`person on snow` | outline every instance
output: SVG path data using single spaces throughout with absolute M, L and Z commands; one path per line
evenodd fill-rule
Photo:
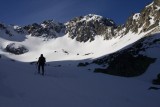
M 42 70 L 42 75 L 44 75 L 44 68 L 46 60 L 45 57 L 44 58 L 42 53 L 39 58 L 37 63 L 38 65 L 38 72 L 40 75 L 40 67 Z

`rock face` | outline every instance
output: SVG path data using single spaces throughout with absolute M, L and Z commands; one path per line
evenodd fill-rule
M 61 35 L 62 34 L 64 34 L 65 27 L 62 23 L 56 22 L 52 20 L 47 20 L 40 24 L 35 23 L 31 25 L 25 26 L 24 29 L 26 29 L 31 36 L 40 37 L 49 38 L 47 39 L 55 38 Z
M 160 18 L 160 7 L 158 6 L 159 4 L 159 0 L 154 0 L 156 1 L 152 3 L 144 8 L 141 12 L 142 13 L 137 13 L 133 15 L 130 17 L 129 18 L 126 23 L 124 27 L 126 28 L 125 34 L 129 32 L 130 31 L 132 31 L 134 33 L 140 33 L 148 31 L 159 26 Z
M 147 69 L 151 63 L 154 63 L 155 59 L 147 57 L 147 56 L 140 55 L 136 56 L 131 55 L 133 54 L 127 53 L 124 53 L 120 54 L 114 58 L 110 63 L 109 61 L 109 68 L 108 66 L 105 72 L 108 74 L 114 75 L 127 77 L 138 76 L 144 73 Z
M 4 25 L 0 23 L 0 29 L 5 29 L 6 28 L 5 25 Z
M 7 35 L 12 36 L 13 36 L 13 35 L 9 29 L 7 29 L 6 25 L 5 25 L 1 23 L 0 24 L 0 32 L 1 30 L 4 31 Z
M 152 83 L 155 85 L 160 85 L 160 74 L 158 74 L 156 79 L 153 79 Z
M 26 48 L 22 45 L 14 43 L 10 43 L 12 44 L 7 45 L 5 49 L 6 51 L 16 55 L 24 54 L 24 53 L 28 52 L 28 49 Z
M 139 13 L 134 14 L 128 18 L 128 19 L 124 25 L 116 26 L 114 22 L 110 19 L 104 18 L 101 16 L 90 14 L 85 16 L 77 17 L 66 23 L 66 33 L 69 33 L 69 37 L 78 41 L 83 42 L 89 41 L 93 41 L 96 35 L 100 35 L 104 37 L 105 40 L 111 39 L 111 38 L 119 36 L 123 36 L 130 32 L 137 34 L 149 31 L 149 33 L 153 32 L 156 28 L 157 30 L 160 25 L 160 0 L 154 0 L 154 2 L 153 2 L 147 6 Z
M 0 30 L 5 30 L 5 33 L 10 36 L 14 36 L 14 34 L 29 34 L 32 36 L 45 38 L 49 39 L 56 38 L 60 36 L 62 36 L 68 33 L 70 38 L 75 39 L 80 42 L 94 41 L 96 35 L 97 36 L 101 36 L 106 40 L 119 36 L 124 36 L 128 33 L 131 32 L 137 34 L 141 33 L 146 32 L 150 33 L 155 31 L 156 29 L 160 30 L 160 0 L 155 0 L 150 4 L 148 5 L 139 13 L 134 14 L 129 17 L 125 24 L 117 26 L 114 22 L 113 20 L 97 15 L 93 14 L 90 14 L 85 16 L 77 17 L 71 20 L 66 23 L 62 23 L 56 22 L 52 20 L 47 20 L 43 22 L 40 24 L 35 23 L 24 27 L 15 26 L 9 27 L 2 24 L 0 24 Z M 12 28 L 13 30 L 10 29 Z
M 0 32 L 5 32 L 6 35 L 10 36 L 19 35 L 19 36 L 23 35 L 26 36 L 24 35 L 29 35 L 37 37 L 42 37 L 46 39 L 50 39 L 55 38 L 61 36 L 65 34 L 65 25 L 61 23 L 53 21 L 54 20 L 48 20 L 46 21 L 45 21 L 40 24 L 35 23 L 31 25 L 28 25 L 23 27 L 15 25 L 5 25 L 0 23 Z M 4 33 L 2 34 L 4 35 Z
M 159 6 L 160 6 L 160 0 L 154 0 L 154 3 Z
M 109 65 L 105 68 L 107 69 L 95 69 L 95 72 L 100 72 L 109 74 L 114 75 L 120 76 L 129 77 L 137 76 L 142 74 L 146 71 L 150 64 L 154 63 L 156 59 L 148 56 L 146 54 L 148 50 L 153 48 L 154 47 L 159 47 L 160 45 L 160 38 L 159 34 L 158 36 L 154 35 L 156 36 L 149 36 L 142 39 L 138 41 L 131 47 L 127 49 L 111 54 L 108 56 L 104 57 L 100 59 L 95 60 L 92 62 L 101 65 L 105 64 Z
M 104 35 L 104 38 L 107 39 L 112 37 L 113 35 L 113 31 L 115 27 L 115 23 L 110 19 L 102 18 L 104 17 L 92 14 L 89 14 L 89 15 L 78 17 L 75 18 L 65 24 L 66 26 L 66 33 L 69 33 L 69 37 L 73 39 L 75 38 L 77 41 L 81 42 L 85 42 L 89 40 L 89 41 L 93 41 L 96 35 Z
M 95 69 L 95 72 L 99 72 L 108 74 L 113 75 L 127 77 L 131 77 L 138 76 L 142 74 L 146 71 L 150 64 L 154 63 L 156 59 L 141 55 L 134 56 L 133 54 L 125 52 L 123 52 L 119 54 L 118 53 L 113 55 L 111 55 L 107 58 L 109 59 L 105 59 L 109 65 L 106 69 L 101 69 L 99 68 Z M 104 64 L 104 58 L 103 60 L 100 61 L 100 60 L 96 62 L 103 62 Z
M 137 34 L 143 33 L 144 32 L 151 33 L 156 31 L 160 31 L 160 0 L 154 0 L 151 4 L 147 5 L 140 13 L 133 14 L 133 15 L 129 17 L 125 24 L 117 26 L 111 19 L 105 18 L 101 16 L 93 14 L 90 14 L 85 16 L 77 17 L 64 24 L 50 20 L 45 21 L 40 24 L 35 23 L 24 27 L 16 26 L 10 26 L 12 25 L 7 26 L 3 24 L 0 23 L 0 32 L 1 36 L 5 38 L 9 36 L 15 36 L 13 35 L 19 36 L 24 35 L 29 35 L 37 37 L 41 37 L 47 39 L 58 38 L 56 37 L 62 36 L 68 33 L 70 38 L 74 39 L 80 42 L 94 41 L 95 37 L 96 36 L 100 36 L 104 38 L 104 40 L 106 40 L 119 36 L 126 36 L 124 35 L 130 32 Z
M 5 34 L 4 33 L 7 35 L 11 37 L 11 36 L 18 35 L 25 35 L 27 32 L 23 29 L 24 28 L 16 25 L 7 25 L 0 23 L 0 32 L 4 32 L 3 35 Z
M 13 26 L 14 30 L 15 31 L 20 34 L 23 34 L 27 32 L 22 28 L 24 27 L 16 26 L 17 25 Z

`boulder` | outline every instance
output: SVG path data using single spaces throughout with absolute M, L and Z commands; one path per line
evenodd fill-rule
M 24 46 L 19 44 L 13 43 L 9 44 L 8 44 L 5 49 L 6 51 L 16 55 L 24 54 L 24 53 L 28 52 L 28 49 Z

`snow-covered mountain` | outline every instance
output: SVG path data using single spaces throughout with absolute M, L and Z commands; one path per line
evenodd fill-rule
M 46 38 L 49 39 L 56 38 L 65 34 L 64 33 L 65 28 L 64 24 L 57 22 L 53 20 L 47 20 L 45 21 L 40 24 L 35 23 L 31 25 L 25 26 L 24 29 L 28 31 L 28 32 L 31 36 L 40 37 Z
M 126 23 L 125 25 L 126 31 L 131 31 L 137 33 L 145 32 L 150 30 L 154 31 L 154 30 L 158 29 L 160 21 L 160 14 L 159 9 L 160 11 L 160 5 L 158 4 L 157 3 L 158 0 L 155 0 L 155 1 L 151 3 L 152 4 L 146 6 L 140 13 L 137 13 L 130 17 L 129 18 Z
M 0 24 L 0 38 L 10 41 L 20 41 L 18 42 L 25 40 L 27 34 L 28 34 L 26 30 L 24 29 L 22 29 L 24 28 L 16 25 L 8 25 L 1 23 Z
M 48 61 L 61 60 L 75 60 L 92 58 L 96 58 L 113 53 L 133 43 L 146 36 L 151 35 L 160 31 L 160 12 L 159 14 L 160 9 L 159 2 L 156 0 L 144 8 L 141 12 L 133 15 L 128 19 L 124 25 L 117 26 L 114 21 L 108 18 L 105 18 L 99 15 L 91 14 L 85 16 L 77 17 L 71 20 L 66 23 L 60 23 L 53 20 L 48 20 L 43 22 L 39 24 L 36 23 L 22 27 L 15 25 L 10 25 L 0 24 L 0 46 L 1 46 L 0 50 L 1 54 L 16 60 L 25 61 L 34 61 L 38 54 L 44 53 L 48 60 Z
M 160 42 L 159 43 L 160 37 L 159 38 L 160 26 L 160 9 L 159 0 L 155 0 L 155 1 L 148 5 L 139 13 L 137 13 L 131 16 L 124 25 L 117 28 L 115 34 L 120 36 L 124 38 L 129 35 L 127 34 L 133 32 L 135 34 L 133 38 L 136 38 L 136 36 L 143 35 L 141 39 L 140 37 L 139 40 L 133 42 L 132 44 L 122 48 L 122 49 L 114 53 L 104 57 L 95 60 L 92 62 L 99 64 L 105 64 L 108 66 L 104 69 L 96 69 L 95 72 L 101 72 L 109 74 L 124 76 L 135 76 L 143 74 L 150 65 L 151 64 L 155 62 L 159 57 L 159 56 L 160 55 L 156 54 L 159 50 Z M 129 42 L 132 39 L 128 39 Z
M 140 13 L 136 13 L 129 18 L 124 25 L 116 25 L 113 20 L 94 14 L 90 14 L 85 16 L 77 17 L 63 24 L 52 20 L 48 20 L 43 22 L 39 24 L 36 23 L 22 27 L 13 25 L 7 25 L 0 23 L 0 38 L 1 54 L 16 60 L 25 61 L 34 61 L 38 54 L 44 53 L 48 60 L 48 61 L 61 60 L 75 60 L 93 58 L 97 58 L 117 51 L 129 45 L 146 36 L 159 32 L 160 26 L 159 19 L 160 21 L 159 13 L 160 7 L 158 3 L 154 1 L 143 9 Z
M 152 84 L 152 80 L 154 79 L 153 83 L 160 84 L 160 53 L 160 0 L 154 0 L 151 4 L 147 5 L 140 13 L 136 13 L 129 17 L 125 24 L 121 25 L 116 25 L 114 21 L 108 18 L 93 14 L 74 18 L 64 24 L 53 20 L 47 20 L 39 24 L 35 23 L 30 25 L 23 26 L 0 24 L 0 107 L 52 107 L 50 106 L 61 107 L 109 107 L 159 107 L 160 103 L 159 101 L 160 97 L 159 91 L 160 87 Z M 41 53 L 45 55 L 47 63 L 45 69 L 45 76 L 43 77 L 40 75 L 36 74 L 37 68 L 35 62 Z M 99 72 L 109 74 L 111 75 L 98 74 L 92 72 Z M 123 78 L 125 77 L 133 77 L 131 78 Z
M 73 40 L 75 38 L 76 40 L 81 42 L 92 41 L 96 38 L 94 37 L 98 35 L 103 35 L 104 37 L 104 39 L 108 39 L 113 37 L 114 36 L 113 34 L 113 30 L 116 26 L 114 22 L 113 21 L 113 20 L 106 18 L 103 17 L 98 15 L 93 14 L 89 14 L 89 15 L 78 17 L 75 18 L 71 20 L 65 24 L 66 26 L 66 32 L 69 33 L 69 38 L 70 36 Z
M 117 26 L 114 21 L 108 18 L 105 18 L 99 15 L 91 14 L 85 16 L 77 17 L 65 23 L 60 23 L 53 20 L 48 20 L 43 22 L 39 24 L 36 23 L 22 27 L 15 25 L 10 25 L 0 24 L 0 54 L 16 60 L 23 61 L 34 61 L 37 56 L 42 53 L 47 57 L 48 61 L 63 60 L 76 60 L 92 58 L 93 59 L 116 52 L 145 37 L 159 32 L 160 30 L 160 12 L 159 14 L 160 9 L 159 2 L 156 0 L 150 4 L 143 9 L 140 13 L 136 13 L 129 18 L 124 25 Z

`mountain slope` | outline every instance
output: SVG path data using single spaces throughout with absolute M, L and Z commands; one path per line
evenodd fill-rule
M 155 33 L 160 31 L 159 22 L 160 18 L 159 17 L 159 5 L 155 1 L 150 4 L 144 8 L 141 12 L 130 17 L 124 25 L 118 26 L 110 19 L 104 18 L 102 16 L 91 14 L 82 17 L 78 17 L 64 24 L 51 20 L 45 21 L 40 24 L 34 24 L 23 27 L 11 25 L 0 24 L 0 54 L 4 55 L 12 59 L 20 61 L 27 62 L 35 61 L 39 54 L 44 54 L 48 61 L 68 60 L 72 60 L 93 59 L 106 55 L 108 55 L 115 52 L 126 48 L 133 43 L 144 37 Z
M 96 69 L 95 72 L 101 72 L 109 74 L 123 76 L 127 77 L 141 75 L 147 70 L 149 66 L 157 60 L 159 60 L 160 57 L 158 52 L 160 51 L 160 34 L 154 34 L 156 35 L 148 36 L 146 37 L 141 39 L 136 42 L 131 46 L 127 48 L 114 53 L 109 55 L 93 61 L 95 63 L 101 65 L 107 64 L 107 68 L 105 69 Z
M 108 39 L 112 38 L 113 34 L 113 30 L 116 26 L 114 22 L 113 21 L 113 20 L 105 18 L 101 16 L 92 14 L 89 14 L 89 15 L 78 17 L 75 18 L 71 20 L 65 24 L 66 26 L 66 32 L 70 33 L 69 34 L 69 38 L 70 36 L 73 40 L 75 38 L 76 40 L 81 42 L 92 41 L 94 40 L 96 35 L 104 35 L 105 40 L 106 39 Z
M 0 106 L 11 107 L 9 106 L 15 107 L 19 106 L 28 107 L 28 106 L 33 107 L 48 107 L 52 106 L 61 107 L 65 106 L 69 107 L 70 106 L 82 107 L 82 106 L 86 107 L 90 106 L 95 107 L 103 106 L 116 107 L 149 107 L 153 106 L 155 107 L 159 107 L 159 101 L 160 95 L 159 90 L 148 90 L 151 85 L 152 78 L 155 78 L 156 74 L 159 73 L 159 66 L 160 60 L 157 60 L 155 64 L 148 69 L 146 74 L 139 77 L 130 78 L 126 78 L 107 75 L 99 74 L 95 74 L 87 69 L 94 69 L 96 65 L 91 65 L 86 68 L 77 67 L 77 61 L 59 61 L 51 63 L 47 63 L 46 69 L 45 76 L 37 75 L 39 74 L 34 74 L 36 71 L 36 66 L 28 63 L 24 63 L 15 61 L 11 61 L 2 57 L 0 60 L 1 69 L 0 74 Z
M 45 21 L 39 24 L 36 23 L 23 27 L 11 25 L 0 24 L 0 64 L 1 68 L 0 73 L 0 107 L 49 107 L 53 106 L 58 107 L 65 107 L 63 106 L 72 107 L 159 107 L 160 92 L 159 94 L 160 85 L 152 85 L 152 80 L 155 79 L 160 72 L 160 57 L 159 53 L 160 49 L 160 25 L 159 20 L 160 0 L 154 0 L 154 2 L 145 7 L 141 12 L 131 16 L 124 25 L 117 26 L 111 19 L 104 18 L 101 16 L 92 14 L 75 18 L 64 24 L 51 20 Z M 35 62 L 41 53 L 45 55 L 47 62 L 45 68 L 45 76 L 37 75 L 37 67 Z M 101 73 L 96 73 L 92 72 L 98 67 L 98 72 L 101 72 L 113 75 L 105 75 Z
M 125 25 L 126 31 L 131 31 L 137 33 L 145 32 L 150 30 L 153 29 L 151 30 L 157 29 L 155 28 L 159 26 L 160 18 L 160 5 L 157 5 L 157 4 L 155 1 L 153 2 L 147 6 L 139 13 L 137 13 L 130 17 L 129 18 L 126 23 Z
M 35 23 L 31 25 L 25 26 L 24 29 L 28 31 L 28 33 L 32 36 L 38 37 L 42 37 L 48 39 L 56 38 L 60 36 L 64 35 L 65 26 L 61 23 L 57 22 L 53 20 L 47 20 L 45 21 L 40 24 Z

